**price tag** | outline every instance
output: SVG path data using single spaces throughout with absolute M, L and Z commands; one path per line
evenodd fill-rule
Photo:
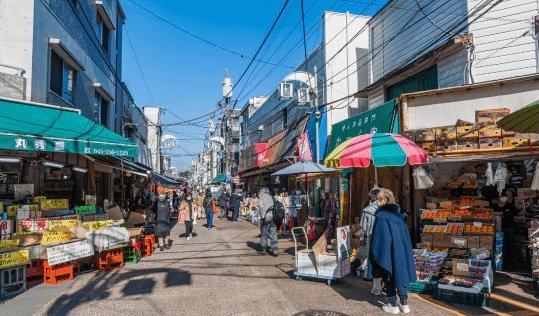
M 71 240 L 72 234 L 70 231 L 65 231 L 63 232 L 48 232 L 44 233 L 42 241 L 42 244 L 48 244 L 62 242 Z
M 76 206 L 75 209 L 75 213 L 78 214 L 82 215 L 85 214 L 92 214 L 96 213 L 96 206 L 94 205 L 86 205 L 84 206 Z
M 467 239 L 463 238 L 454 238 L 453 241 L 454 244 L 461 246 L 465 246 L 467 242 Z
M 52 199 L 50 200 L 42 200 L 41 202 L 41 206 L 42 210 L 64 210 L 69 208 L 69 203 L 67 199 Z
M 466 263 L 457 263 L 456 267 L 457 269 L 457 270 L 465 272 L 469 272 L 469 265 Z
M 476 227 L 481 228 L 483 226 L 482 222 L 473 222 L 473 226 Z
M 0 240 L 0 249 L 6 249 L 17 248 L 20 240 L 16 239 L 17 240 Z
M 462 216 L 460 215 L 450 215 L 449 217 L 448 215 L 448 220 L 455 221 L 462 221 Z
M 28 262 L 30 258 L 28 249 L 24 249 L 26 250 L 21 250 L 13 252 L 3 253 L 0 254 L 0 268 L 5 268 L 18 265 L 24 264 Z
M 42 202 L 40 201 L 46 200 L 46 196 L 35 196 L 34 199 L 35 203 L 41 204 L 40 203 Z
M 437 217 L 432 220 L 436 223 L 444 224 L 447 223 L 447 218 L 443 217 Z
M 77 226 L 78 221 L 74 219 L 68 219 L 66 220 L 49 220 L 48 223 L 48 229 L 50 230 L 54 230 L 60 228 L 72 228 Z
M 16 217 L 17 213 L 18 208 L 19 210 L 19 205 L 8 205 L 10 206 L 6 206 L 6 210 L 8 214 L 8 217 Z

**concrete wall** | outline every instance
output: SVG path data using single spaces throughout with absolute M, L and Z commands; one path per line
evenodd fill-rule
M 21 68 L 25 70 L 26 74 L 27 82 L 31 82 L 32 76 L 32 51 L 34 31 L 34 0 L 20 0 L 16 1 L 8 0 L 0 0 L 0 44 L 0 64 L 4 64 Z M 31 100 L 32 87 L 28 83 L 24 99 Z M 6 70 L 2 69 L 0 71 L 4 72 Z
M 500 81 L 493 84 L 481 84 L 452 89 L 440 90 L 430 93 L 419 93 L 404 95 L 401 105 L 405 114 L 403 121 L 404 129 L 416 129 L 431 128 L 454 125 L 458 119 L 475 122 L 475 111 L 497 108 L 508 108 L 512 111 L 516 111 L 526 105 L 539 99 L 539 76 L 534 76 L 526 80 Z
M 22 76 L 16 74 L 12 74 L 0 72 L 0 96 L 9 98 L 13 99 L 17 99 L 24 100 L 26 97 L 26 78 Z M 2 67 L 0 67 L 1 72 Z

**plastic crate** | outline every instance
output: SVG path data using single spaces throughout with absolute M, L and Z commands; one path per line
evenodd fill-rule
M 450 303 L 461 304 L 473 306 L 488 306 L 489 302 L 488 289 L 483 289 L 480 293 L 476 294 L 468 293 L 451 290 L 441 289 L 435 286 L 433 293 L 435 299 Z
M 432 282 L 413 282 L 408 288 L 408 292 L 412 293 L 421 294 L 431 294 L 433 290 L 433 286 Z M 433 283 L 436 284 L 436 282 Z
M 124 251 L 124 259 L 125 263 L 137 263 L 139 262 L 141 257 L 141 253 L 140 251 L 130 247 L 126 247 Z
M 142 256 L 151 256 L 154 251 L 155 253 L 156 247 L 156 243 L 155 238 L 156 238 L 154 234 L 148 234 L 150 235 L 145 235 L 141 237 L 141 246 Z
M 29 264 L 26 265 L 26 276 L 27 280 L 35 279 L 37 278 L 41 278 L 42 280 L 44 273 L 44 267 L 43 265 L 45 260 L 41 259 L 32 259 Z
M 69 281 L 73 279 L 75 275 L 74 266 L 74 262 L 68 262 L 52 266 L 49 266 L 48 262 L 46 259 L 43 263 L 44 269 L 44 283 L 49 284 L 57 284 Z
M 0 297 L 4 298 L 5 297 L 15 295 L 24 292 L 26 289 L 26 265 L 17 266 L 3 269 L 0 270 Z
M 117 248 L 119 249 L 114 249 L 101 252 L 96 255 L 96 267 L 101 271 L 107 271 L 121 269 L 124 267 L 124 254 L 122 248 Z

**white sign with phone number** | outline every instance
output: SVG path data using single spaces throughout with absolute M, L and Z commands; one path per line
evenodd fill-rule
M 47 248 L 47 257 L 49 265 L 56 265 L 62 263 L 67 262 L 94 255 L 94 248 L 93 243 L 89 240 L 84 240 L 76 242 L 65 244 Z

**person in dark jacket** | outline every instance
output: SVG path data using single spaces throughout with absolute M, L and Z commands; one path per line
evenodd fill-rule
M 238 222 L 239 208 L 240 210 L 241 202 L 241 197 L 237 194 L 233 194 L 231 197 L 230 203 L 232 211 L 232 218 L 233 222 Z
M 176 191 L 173 191 L 172 202 L 173 208 L 175 213 L 178 213 L 178 211 L 180 204 L 180 198 Z
M 203 203 L 203 207 L 205 211 L 207 222 L 207 226 L 208 230 L 211 230 L 213 226 L 213 214 L 214 216 L 213 208 L 213 204 L 215 203 L 214 199 L 211 194 L 210 190 L 207 190 L 206 193 Z
M 392 314 L 409 313 L 407 286 L 416 281 L 415 267 L 410 236 L 408 228 L 400 211 L 400 207 L 396 202 L 392 192 L 386 189 L 381 189 L 378 195 L 378 208 L 372 234 L 369 258 L 369 269 L 372 269 L 372 277 L 382 277 L 386 286 L 386 291 L 389 301 L 387 305 L 381 306 L 384 311 Z M 398 303 L 397 293 L 399 297 L 400 301 Z
M 170 240 L 168 244 L 165 241 L 166 237 L 169 236 L 171 225 L 170 218 L 171 214 L 170 201 L 166 197 L 165 193 L 160 193 L 158 200 L 154 203 L 153 209 L 156 215 L 156 220 L 155 233 L 158 238 L 158 244 L 160 251 L 164 251 L 164 249 L 170 249 Z

